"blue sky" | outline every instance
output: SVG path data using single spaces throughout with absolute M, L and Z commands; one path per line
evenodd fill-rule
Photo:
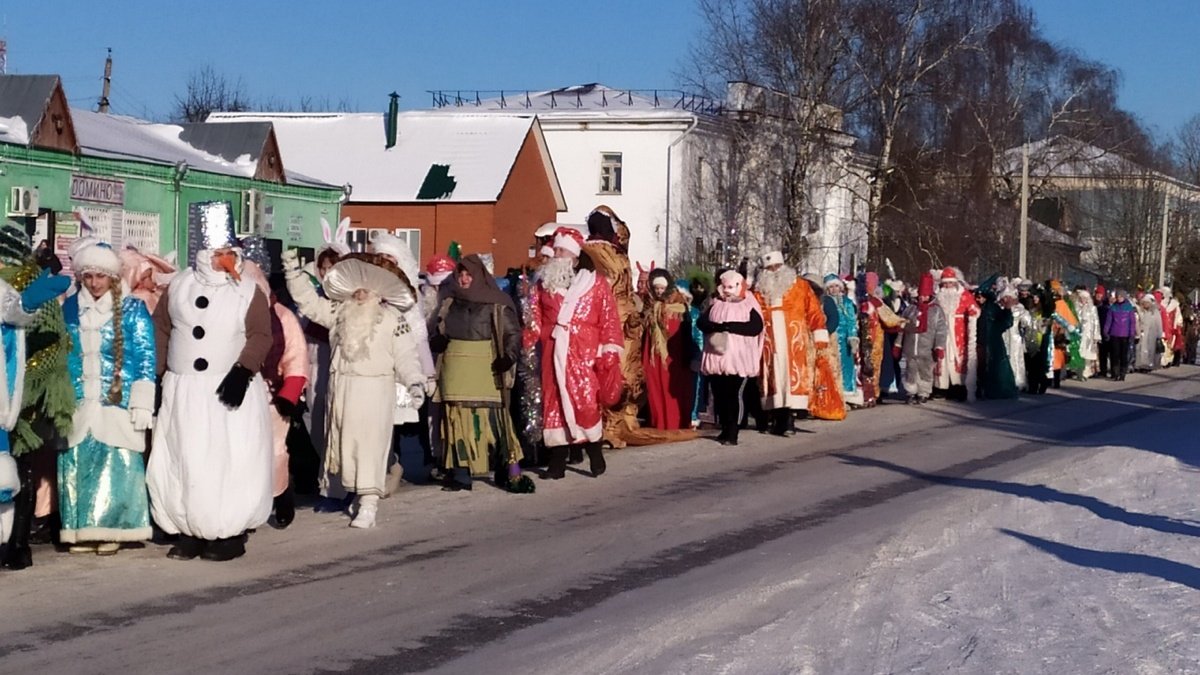
M 561 0 L 379 0 L 375 2 L 284 0 L 113 0 L 0 0 L 10 73 L 59 73 L 73 106 L 93 107 L 99 94 L 106 46 L 114 49 L 114 112 L 155 118 L 167 115 L 191 71 L 208 64 L 232 79 L 241 78 L 252 97 L 297 101 L 303 95 L 336 103 L 344 99 L 359 110 L 384 110 L 390 91 L 401 93 L 404 108 L 429 107 L 428 89 L 538 89 L 596 81 L 622 88 L 676 88 L 679 67 L 701 26 L 693 0 L 608 0 L 604 2 Z M 1200 0 L 1029 0 L 1046 32 L 1052 38 L 1123 71 L 1121 102 L 1161 135 L 1168 135 L 1200 108 Z

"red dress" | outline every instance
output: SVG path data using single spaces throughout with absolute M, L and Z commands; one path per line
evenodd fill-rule
M 694 377 L 690 367 L 689 344 L 692 336 L 684 319 L 688 317 L 689 304 L 681 292 L 675 291 L 662 300 L 645 299 L 646 315 L 642 349 L 642 363 L 645 376 L 651 427 L 662 430 L 689 428 L 694 392 Z

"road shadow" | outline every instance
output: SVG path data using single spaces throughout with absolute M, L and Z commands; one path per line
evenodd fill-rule
M 838 459 L 848 465 L 877 468 L 940 485 L 995 492 L 1033 500 L 1044 503 L 1056 503 L 1082 508 L 1103 519 L 1167 534 L 1200 537 L 1200 525 L 1160 515 L 1127 510 L 1094 497 L 1061 491 L 1042 484 L 1035 485 L 923 472 L 883 460 L 845 454 L 833 454 Z
M 1129 391 L 1088 390 L 1086 385 L 1076 385 L 1071 392 L 1081 397 L 1068 399 L 1051 394 L 1041 397 L 1023 396 L 1020 400 L 974 402 L 969 409 L 957 403 L 943 402 L 923 409 L 933 418 L 943 422 L 999 432 L 1014 438 L 1070 447 L 1122 446 L 1172 457 L 1191 470 L 1200 469 L 1200 445 L 1180 439 L 1180 430 L 1191 427 L 1191 421 L 1200 415 L 1200 400 L 1184 400 Z M 1180 380 L 1149 374 L 1138 376 L 1145 381 L 1141 389 Z M 1147 433 L 1145 427 L 1132 424 L 1150 416 L 1161 417 L 1157 427 L 1161 433 Z
M 1200 591 L 1200 568 L 1149 555 L 1088 549 L 1052 541 L 1035 536 L 1003 528 L 999 528 L 999 532 L 1014 538 L 1070 564 L 1121 573 L 1135 573 L 1157 578 L 1195 589 Z

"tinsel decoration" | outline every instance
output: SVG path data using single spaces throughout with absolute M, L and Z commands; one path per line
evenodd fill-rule
M 65 439 L 71 433 L 76 406 L 75 389 L 66 364 L 71 346 L 60 302 L 48 302 L 38 309 L 32 321 L 25 329 L 26 351 L 26 368 L 23 399 L 24 405 L 15 428 L 10 433 L 13 455 L 18 456 L 43 447 L 47 440 L 55 436 Z M 28 287 L 41 272 L 33 258 L 27 257 L 21 265 L 0 268 L 0 277 L 19 292 Z
M 541 377 L 541 341 L 534 341 L 531 347 L 521 349 L 517 364 L 516 380 L 513 393 L 516 404 L 514 415 L 518 428 L 518 433 L 525 456 L 535 463 L 540 451 L 543 428 Z M 514 290 L 523 325 L 529 326 L 534 319 L 536 282 L 530 273 L 524 271 L 517 279 Z
M 264 239 L 260 236 L 256 235 L 251 235 L 241 239 L 241 247 L 244 259 L 256 263 L 263 272 L 265 276 L 270 277 L 271 273 L 271 258 L 269 252 L 266 248 Z
M 522 474 L 518 477 L 509 479 L 506 488 L 508 492 L 516 494 L 532 494 L 536 492 L 536 483 L 526 474 Z

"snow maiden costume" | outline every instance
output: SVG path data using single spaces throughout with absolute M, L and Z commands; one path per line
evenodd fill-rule
M 62 523 L 60 537 L 75 552 L 116 553 L 121 542 L 147 540 L 152 536 L 143 455 L 155 401 L 156 354 L 153 323 L 144 302 L 121 287 L 121 260 L 109 246 L 86 237 L 72 245 L 72 270 L 81 278 L 88 274 L 105 274 L 112 280 L 109 289 L 96 299 L 85 284 L 62 305 L 71 343 L 68 363 L 78 402 L 67 450 L 58 455 L 59 509 Z
M 230 203 L 208 202 L 198 205 L 202 212 L 202 246 L 191 267 L 180 272 L 172 281 L 153 315 L 160 371 L 164 368 L 161 402 L 147 474 L 153 520 L 167 533 L 182 535 L 167 557 L 185 560 L 201 556 L 206 560 L 225 561 L 244 555 L 244 533 L 265 523 L 272 511 L 272 446 L 267 389 L 259 374 L 272 344 L 269 302 L 252 280 L 241 277 L 241 253 L 236 247 Z
M 855 364 L 859 349 L 858 322 L 856 305 L 846 294 L 846 284 L 837 274 L 829 274 L 824 279 L 826 292 L 822 299 L 822 304 L 826 320 L 826 327 L 830 336 L 830 343 L 836 345 L 837 364 L 833 364 L 837 370 L 839 389 L 845 404 L 859 406 L 864 404 L 863 391 L 858 386 Z
M 663 269 L 656 269 L 649 273 L 649 290 L 643 301 L 644 325 L 642 355 L 651 426 L 657 429 L 691 429 L 691 412 L 694 406 L 694 379 L 691 367 L 692 342 L 690 305 L 689 300 L 675 284 L 669 272 Z

